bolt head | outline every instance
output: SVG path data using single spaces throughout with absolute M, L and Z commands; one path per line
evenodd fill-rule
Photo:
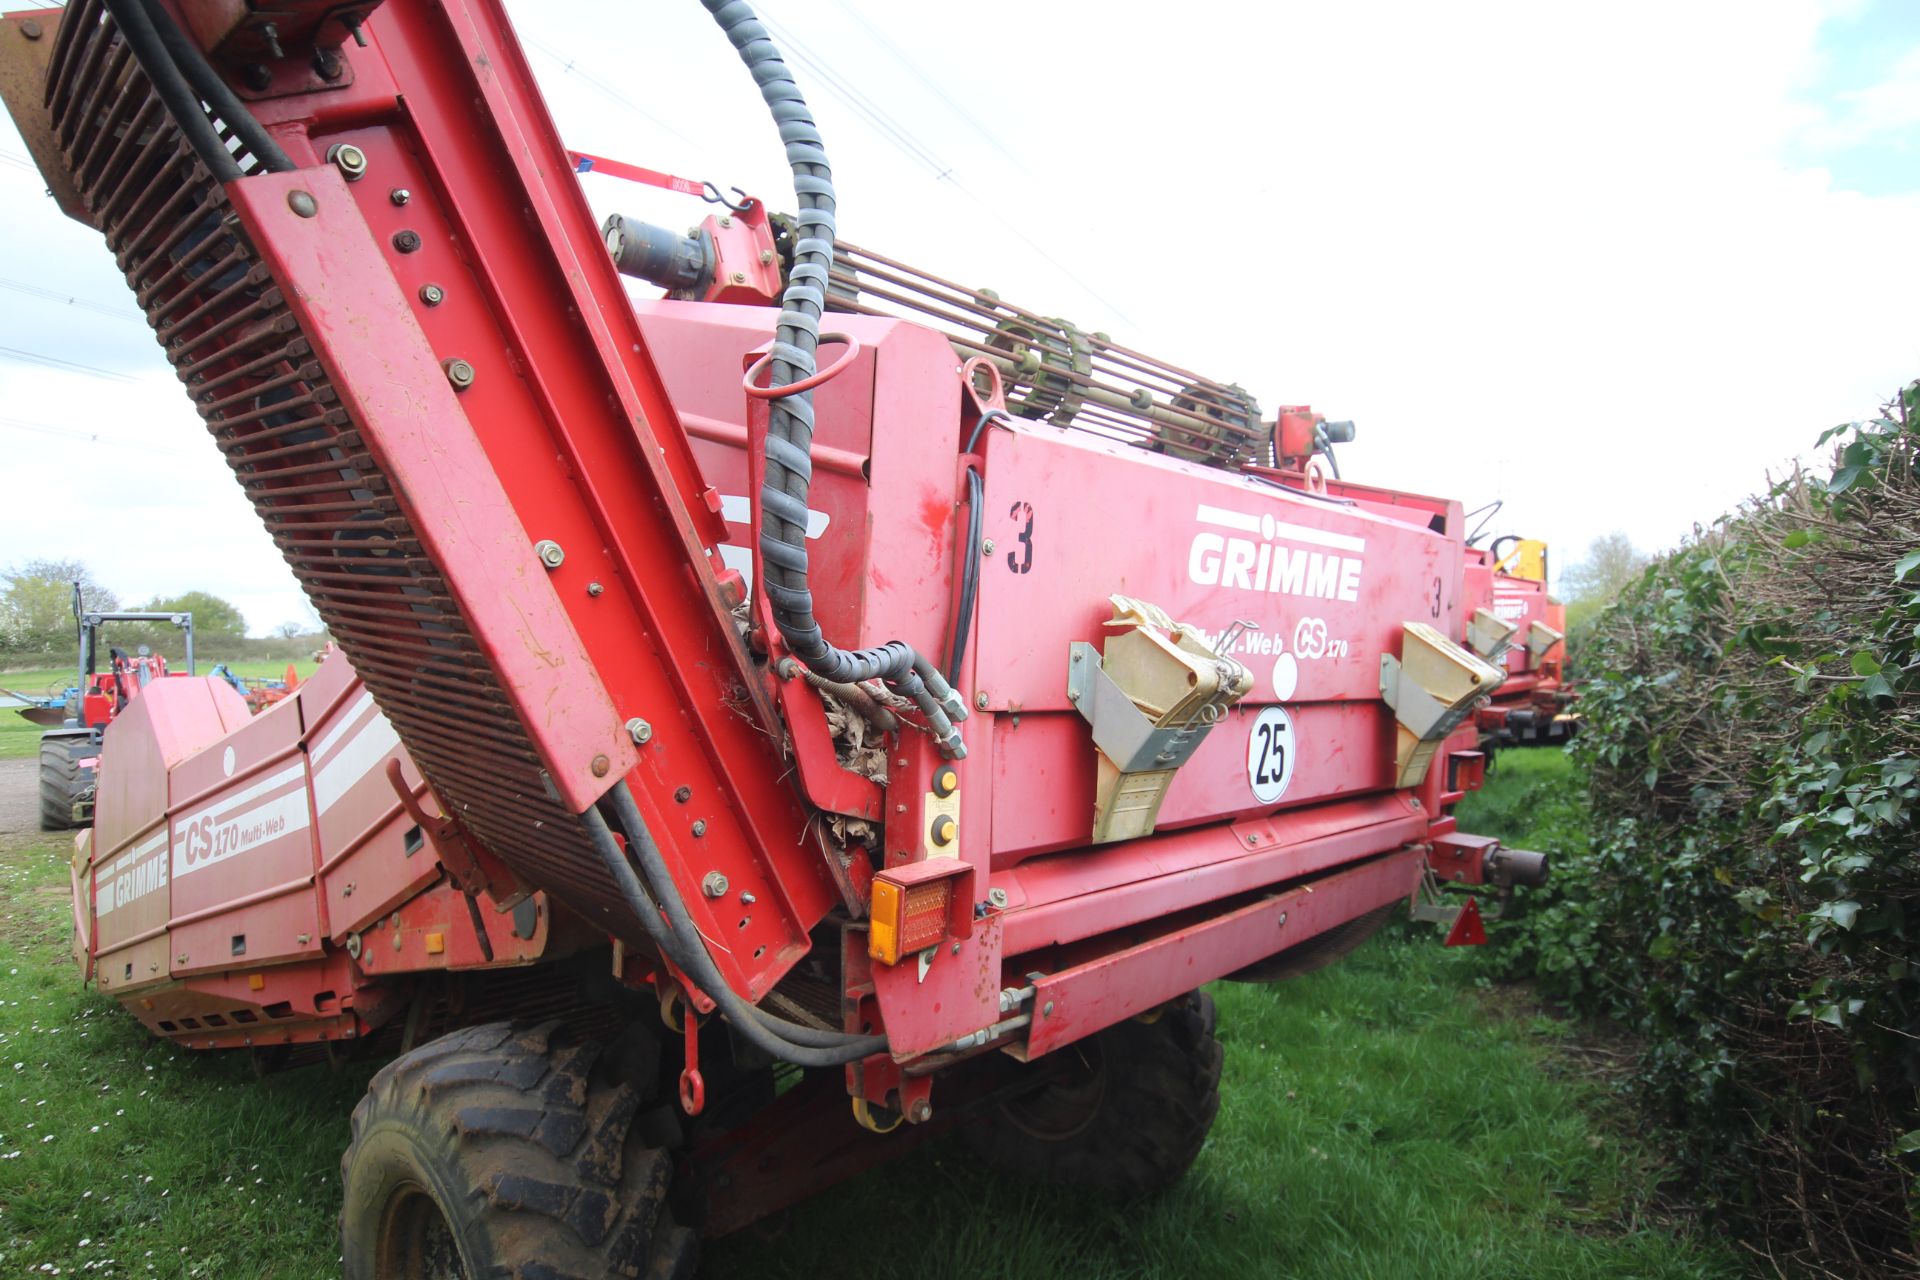
M 412 196 L 409 189 L 402 187 L 397 187 L 390 190 L 389 195 L 390 202 L 396 206 L 403 206 L 407 204 Z
M 443 368 L 450 383 L 456 390 L 463 390 L 471 386 L 476 378 L 473 366 L 466 360 L 459 358 L 452 358 L 443 362 Z
M 299 216 L 305 218 L 311 218 L 317 215 L 317 200 L 306 190 L 294 190 L 287 195 L 288 207 Z
M 774 254 L 772 250 L 762 250 L 759 255 L 759 262 L 763 265 L 771 265 L 774 260 Z
M 703 894 L 709 898 L 717 899 L 724 896 L 728 892 L 729 882 L 727 876 L 717 871 L 711 871 L 704 876 L 701 887 Z
M 600 583 L 596 581 L 588 583 L 587 592 L 589 596 L 597 598 L 604 593 L 604 586 Z
M 422 241 L 418 233 L 409 229 L 403 229 L 394 233 L 390 240 L 393 246 L 399 253 L 413 253 L 421 247 Z
M 990 889 L 987 896 L 989 904 L 995 908 L 1005 908 L 1009 897 L 1003 888 L 995 887 Z
M 543 565 L 549 569 L 557 569 L 564 562 L 564 552 L 558 543 L 544 538 L 535 544 L 534 551 Z
M 653 734 L 652 726 L 643 719 L 637 717 L 627 720 L 625 727 L 635 745 L 642 745 L 650 741 Z
M 677 788 L 673 795 L 674 800 L 679 803 L 685 803 L 689 801 L 691 797 L 691 788 L 683 785 Z
M 925 1098 L 919 1098 L 912 1103 L 910 1109 L 910 1119 L 917 1123 L 923 1123 L 930 1119 L 931 1115 L 930 1101 Z
M 975 699 L 975 703 L 976 709 L 985 710 L 989 704 L 989 694 L 985 691 L 976 692 Z
M 731 273 L 730 278 L 731 283 L 738 285 L 742 285 L 746 283 L 746 277 L 745 272 L 735 272 Z
M 982 546 L 982 554 L 986 556 L 990 556 L 994 554 L 995 544 L 993 540 L 989 538 L 984 540 Z
M 609 759 L 604 753 L 593 757 L 590 766 L 591 771 L 595 777 L 605 777 L 610 770 L 611 764 Z
M 19 23 L 19 31 L 26 40 L 37 40 L 41 38 L 44 30 L 36 20 L 28 19 Z
M 691 834 L 697 838 L 705 835 L 707 828 L 707 822 L 703 819 L 698 819 L 691 825 Z
M 1050 1000 L 1043 1006 L 1042 1015 L 1049 1018 L 1054 1013 L 1055 1007 L 1055 1003 Z
M 338 144 L 330 149 L 329 158 L 347 181 L 352 182 L 358 180 L 367 173 L 368 163 L 365 153 L 359 148 L 351 144 Z
M 441 305 L 445 298 L 445 293 L 442 287 L 436 284 L 429 283 L 421 286 L 418 295 L 424 304 L 430 307 Z

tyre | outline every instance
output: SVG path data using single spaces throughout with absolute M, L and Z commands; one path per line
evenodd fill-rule
M 90 735 L 49 735 L 41 737 L 39 763 L 39 794 L 40 828 L 45 831 L 67 830 L 82 824 L 75 821 L 73 811 L 75 803 L 93 782 L 94 772 L 81 766 L 80 760 L 95 753 Z
M 464 1029 L 416 1049 L 378 1071 L 352 1117 L 352 1142 L 342 1160 L 344 1201 L 340 1219 L 343 1271 L 348 1280 L 596 1280 L 606 1277 L 689 1278 L 697 1262 L 695 1237 L 677 1224 L 666 1202 L 673 1161 L 667 1152 L 646 1146 L 636 1122 L 653 1074 L 624 1068 L 619 1054 L 597 1043 L 576 1041 L 556 1024 L 533 1026 L 499 1023 Z
M 1181 1179 L 1197 1158 L 1217 1114 L 1224 1049 L 1215 1036 L 1217 1016 L 1212 999 L 1195 991 L 1158 1010 L 1152 1021 L 1128 1020 L 1057 1052 L 1079 1057 L 1065 1072 L 1030 1092 L 1003 1101 L 960 1132 L 978 1155 L 1004 1168 L 1112 1196 L 1131 1198 L 1162 1191 Z
M 1244 982 L 1273 983 L 1296 978 L 1323 968 L 1349 955 L 1372 936 L 1390 918 L 1398 903 L 1389 903 L 1227 976 L 1227 980 Z

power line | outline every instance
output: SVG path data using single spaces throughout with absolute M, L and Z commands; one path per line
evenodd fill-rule
M 106 446 L 115 449 L 129 449 L 175 457 L 191 458 L 199 455 L 184 450 L 172 449 L 146 443 L 113 439 L 99 434 L 0 415 L 0 428 L 15 430 Z
M 592 89 L 650 122 L 670 135 L 696 148 L 700 145 L 630 99 L 608 82 L 589 71 L 570 56 L 546 44 L 537 38 L 521 33 L 521 40 L 559 65 L 563 73 L 576 77 Z
M 124 383 L 133 383 L 138 380 L 127 374 L 7 346 L 0 345 L 0 356 L 67 372 L 79 372 L 87 375 Z
M 851 108 L 894 146 L 930 169 L 938 181 L 945 182 L 1119 319 L 1130 325 L 1138 325 L 1125 311 L 1053 255 L 959 179 L 952 168 L 869 99 L 835 71 L 786 28 L 761 13 L 761 21 L 778 35 L 797 61 L 817 75 L 829 93 Z
M 1019 158 L 1001 142 L 999 138 L 951 96 L 863 15 L 845 0 L 835 0 L 837 6 L 875 42 L 911 73 L 925 87 L 1022 173 L 1030 172 Z
M 124 307 L 114 307 L 108 304 L 90 301 L 24 282 L 0 277 L 0 288 L 5 288 L 46 300 L 89 310 L 134 324 L 144 323 Z

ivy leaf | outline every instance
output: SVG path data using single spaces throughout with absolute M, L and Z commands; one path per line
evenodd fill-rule
M 1896 1141 L 1896 1150 L 1904 1154 L 1910 1154 L 1920 1150 L 1920 1130 L 1913 1130 L 1902 1134 Z
M 1881 665 L 1873 655 L 1862 650 L 1854 653 L 1851 658 L 1851 668 L 1856 675 L 1864 678 L 1877 675 L 1881 670 Z
M 1851 931 L 1860 910 L 1860 904 L 1853 900 L 1841 900 L 1825 904 L 1813 913 L 1815 917 L 1827 919 L 1839 928 Z
M 1864 469 L 1861 465 L 1849 465 L 1840 468 L 1834 473 L 1827 486 L 1827 493 L 1834 495 L 1844 493 L 1858 481 Z
M 1920 565 L 1920 550 L 1914 550 L 1903 556 L 1895 563 L 1894 572 L 1894 582 L 1901 582 Z

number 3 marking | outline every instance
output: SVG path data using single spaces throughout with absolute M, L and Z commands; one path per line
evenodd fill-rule
M 1034 511 L 1030 504 L 1024 501 L 1017 501 L 1011 506 L 1010 517 L 1016 521 L 1025 520 L 1024 528 L 1015 536 L 1021 547 L 1021 554 L 1017 555 L 1015 551 L 1009 550 L 1006 558 L 1009 569 L 1016 574 L 1026 574 L 1032 569 L 1034 545 L 1033 541 Z

